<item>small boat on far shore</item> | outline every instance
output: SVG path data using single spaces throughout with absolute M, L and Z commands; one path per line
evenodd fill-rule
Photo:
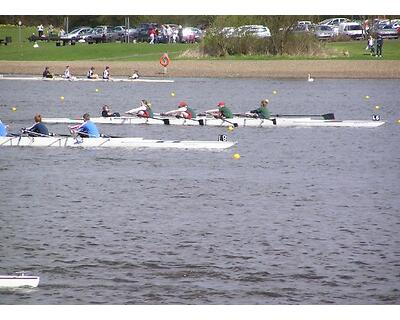
M 0 288 L 10 288 L 29 287 L 37 287 L 39 284 L 40 278 L 41 277 L 37 276 L 26 275 L 25 272 L 21 271 L 22 272 L 16 272 L 16 275 L 0 275 Z

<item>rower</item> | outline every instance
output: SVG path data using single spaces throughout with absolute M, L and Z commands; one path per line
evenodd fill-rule
M 4 125 L 0 119 L 0 136 L 7 136 L 7 126 L 5 124 Z
M 131 77 L 129 78 L 134 79 L 139 79 L 140 76 L 138 70 L 134 70 L 134 71 Z
M 90 122 L 90 117 L 89 113 L 85 113 L 83 116 L 84 123 L 80 124 L 82 125 L 68 127 L 73 131 L 76 132 L 80 137 L 87 138 L 87 137 L 92 138 L 99 138 L 100 136 L 99 132 L 95 124 L 91 121 Z
M 120 113 L 116 112 L 113 113 L 111 110 L 111 109 L 108 105 L 104 105 L 102 108 L 102 117 L 120 117 Z
M 132 109 L 125 112 L 127 114 L 134 115 L 139 117 L 152 118 L 154 117 L 154 114 L 151 108 L 151 104 L 145 100 L 141 100 L 141 105 L 137 108 Z
M 102 78 L 105 80 L 109 80 L 111 79 L 110 75 L 110 71 L 108 70 L 110 70 L 109 66 L 106 66 L 105 71 L 104 69 Z
M 179 108 L 174 110 L 172 110 L 162 114 L 163 115 L 173 115 L 187 119 L 191 119 L 197 116 L 194 110 L 188 106 L 186 102 L 182 101 L 179 104 Z
M 47 128 L 42 122 L 42 118 L 40 114 L 36 114 L 34 117 L 35 124 L 28 128 L 22 128 L 22 132 L 28 134 L 28 136 L 48 136 L 49 134 L 49 132 Z
M 260 105 L 260 107 L 254 110 L 252 110 L 248 112 L 246 112 L 246 115 L 249 116 L 256 118 L 267 119 L 269 119 L 271 115 L 270 112 L 267 107 L 269 102 L 268 98 L 263 100 L 261 100 Z
M 90 79 L 98 79 L 98 75 L 93 72 L 95 72 L 95 68 L 92 66 L 87 73 L 87 78 Z
M 42 74 L 43 78 L 53 78 L 53 74 L 50 73 L 49 69 L 50 68 L 46 66 Z
M 225 103 L 223 102 L 219 102 L 217 106 L 218 108 L 205 111 L 205 113 L 211 114 L 216 118 L 225 118 L 229 119 L 233 118 L 233 114 L 229 108 L 225 106 Z
M 72 78 L 71 75 L 69 68 L 70 68 L 69 65 L 67 65 L 63 75 L 63 78 L 67 79 L 71 79 Z

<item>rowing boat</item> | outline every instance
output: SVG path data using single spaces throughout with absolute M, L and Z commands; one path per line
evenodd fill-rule
M 17 275 L 0 275 L 0 288 L 7 288 L 28 287 L 37 287 L 39 283 L 40 279 L 40 277 L 36 276 L 29 276 L 24 274 L 26 273 L 22 272 L 17 272 Z
M 176 140 L 151 140 L 140 138 L 117 138 L 111 137 L 89 138 L 84 138 L 68 136 L 31 137 L 23 136 L 14 136 L 12 137 L 0 137 L 0 146 L 42 147 L 72 147 L 95 148 L 153 148 L 158 149 L 162 148 L 175 149 L 205 149 L 218 150 L 230 148 L 238 142 L 222 141 L 192 141 L 188 140 L 184 141 Z M 226 140 L 226 136 L 225 139 L 220 138 L 220 140 Z
M 15 80 L 38 81 L 69 81 L 74 82 L 78 81 L 97 82 L 139 82 L 162 83 L 173 83 L 175 80 L 167 79 L 155 79 L 143 78 L 135 79 L 123 78 L 101 79 L 103 78 L 95 79 L 90 79 L 82 77 L 73 77 L 68 79 L 61 77 L 46 78 L 40 77 L 12 77 L 4 76 L 0 75 L 0 80 Z
M 235 117 L 231 119 L 219 119 L 207 117 L 199 117 L 192 119 L 187 119 L 171 117 L 146 118 L 138 117 L 124 117 L 92 117 L 90 121 L 100 124 L 159 124 L 173 125 L 190 126 L 208 126 L 227 127 L 231 126 L 240 127 L 322 127 L 355 127 L 371 128 L 383 125 L 385 121 L 365 120 L 353 120 L 317 119 L 313 117 L 278 117 L 271 119 L 264 119 L 240 117 Z M 47 123 L 79 124 L 83 122 L 83 119 L 77 118 L 42 118 L 42 122 Z

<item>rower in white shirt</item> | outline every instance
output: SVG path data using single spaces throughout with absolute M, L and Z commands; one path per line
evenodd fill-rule
M 110 70 L 109 72 L 110 69 L 109 66 L 106 66 L 105 70 L 103 72 L 103 79 L 107 80 L 111 80 L 110 74 Z

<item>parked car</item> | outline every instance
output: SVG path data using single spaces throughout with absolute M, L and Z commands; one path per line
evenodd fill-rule
M 321 40 L 325 40 L 332 39 L 334 36 L 335 38 L 336 33 L 332 27 L 328 25 L 319 25 L 315 27 L 314 35 L 315 35 L 317 39 Z
M 92 32 L 93 29 L 90 27 L 79 27 L 81 28 L 77 28 L 66 34 L 60 37 L 60 40 L 72 40 L 77 41 L 83 38 L 82 37 L 82 36 L 91 32 Z
M 338 35 L 339 27 L 340 24 L 345 22 L 349 22 L 350 20 L 346 18 L 330 18 L 332 19 L 327 19 L 320 22 L 319 25 L 327 25 L 332 27 L 335 32 L 336 35 Z
M 360 23 L 356 22 L 344 22 L 339 25 L 339 28 L 338 33 L 341 35 L 349 36 L 353 39 L 362 39 L 365 37 L 365 33 L 363 28 Z
M 182 29 L 182 39 L 179 40 L 182 42 L 190 43 L 195 42 L 200 42 L 203 36 L 203 32 L 199 29 L 194 27 L 186 27 Z
M 392 38 L 397 39 L 399 36 L 397 28 L 393 27 L 393 25 L 389 24 L 384 24 L 386 25 L 380 24 L 382 25 L 378 25 L 377 29 L 373 30 L 377 33 L 375 34 L 378 35 L 382 36 L 382 38 Z
M 257 25 L 246 25 L 238 28 L 237 29 L 235 33 L 238 36 L 248 35 L 253 36 L 259 38 L 266 38 L 271 37 L 271 35 L 270 31 L 267 26 Z
M 126 39 L 129 35 L 129 41 L 131 41 L 137 39 L 137 29 L 135 28 L 130 28 L 128 29 L 124 26 L 117 26 L 113 28 L 113 33 L 116 34 L 117 40 L 121 41 L 125 41 L 128 39 Z
M 311 24 L 297 24 L 297 25 L 291 28 L 291 31 L 295 33 L 306 33 L 313 32 L 314 28 Z

